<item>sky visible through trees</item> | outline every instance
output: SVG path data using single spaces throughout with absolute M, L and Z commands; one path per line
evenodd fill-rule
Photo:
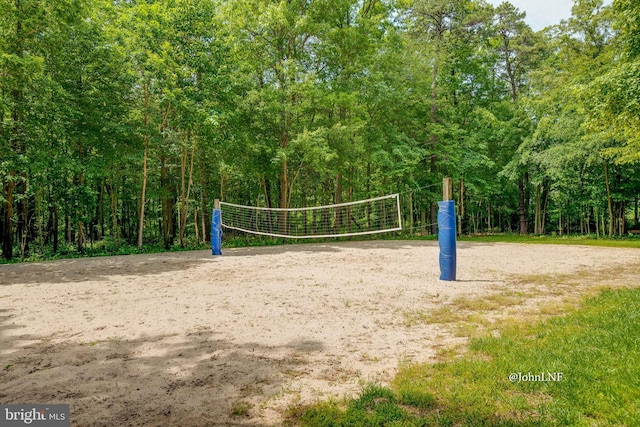
M 541 30 L 548 26 L 560 24 L 562 20 L 568 20 L 571 16 L 571 10 L 574 4 L 574 0 L 512 0 L 511 3 L 522 11 L 526 13 L 525 22 L 535 31 Z M 499 6 L 504 0 L 488 0 L 488 2 L 494 6 Z M 610 5 L 613 0 L 604 0 L 602 5 Z
M 575 0 L 569 19 L 540 31 L 531 30 L 520 10 L 507 2 L 494 6 L 482 0 L 295 0 L 285 1 L 237 0 L 93 1 L 77 0 L 0 0 L 0 231 L 3 259 L 99 248 L 114 249 L 127 246 L 191 246 L 208 241 L 212 200 L 266 207 L 304 207 L 359 200 L 399 192 L 407 232 L 433 233 L 442 177 L 452 177 L 461 233 L 508 232 L 528 234 L 593 234 L 601 237 L 625 235 L 638 224 L 640 140 L 640 7 L 635 0 Z

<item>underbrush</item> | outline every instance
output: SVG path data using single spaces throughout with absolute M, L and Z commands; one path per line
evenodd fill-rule
M 123 255 L 169 252 L 173 252 L 210 249 L 211 245 L 200 242 L 186 242 L 185 246 L 181 246 L 177 244 L 172 245 L 169 249 L 158 243 L 149 243 L 144 245 L 139 249 L 136 245 L 132 245 L 125 242 L 117 244 L 108 239 L 102 241 L 90 243 L 80 252 L 75 245 L 61 244 L 58 251 L 54 252 L 52 246 L 47 246 L 43 249 L 37 252 L 33 252 L 24 257 L 17 255 L 10 261 L 0 258 L 0 264 L 27 262 L 36 262 L 61 259 Z
M 22 257 L 16 253 L 12 261 L 7 261 L 0 257 L 0 264 L 23 262 L 32 262 L 70 258 L 168 252 L 211 249 L 210 243 L 205 243 L 186 240 L 184 247 L 176 244 L 167 249 L 161 243 L 147 243 L 139 250 L 137 246 L 125 242 L 115 243 L 109 238 L 100 241 L 88 243 L 83 251 L 78 251 L 74 244 L 61 244 L 59 250 L 55 253 L 50 245 L 36 251 L 32 251 L 28 256 Z M 640 248 L 640 235 L 630 235 L 625 237 L 603 238 L 598 238 L 594 235 L 577 235 L 556 237 L 510 234 L 501 234 L 474 236 L 459 236 L 460 241 L 488 243 L 560 244 L 617 247 Z M 410 233 L 403 231 L 376 235 L 323 239 L 289 239 L 241 234 L 231 234 L 223 237 L 223 248 L 257 247 L 262 246 L 287 245 L 306 243 L 326 243 L 379 240 L 383 241 L 396 240 L 437 241 L 439 236 L 420 232 Z

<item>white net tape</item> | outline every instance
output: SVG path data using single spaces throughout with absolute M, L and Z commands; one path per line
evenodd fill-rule
M 256 234 L 276 237 L 291 238 L 321 238 L 351 236 L 397 231 L 401 230 L 399 194 L 386 196 L 354 202 L 306 208 L 293 208 L 289 209 L 254 207 L 221 202 L 222 224 L 225 228 Z

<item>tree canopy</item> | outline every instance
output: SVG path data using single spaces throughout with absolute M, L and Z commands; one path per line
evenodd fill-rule
M 214 199 L 266 207 L 301 207 L 344 202 L 400 192 L 407 233 L 435 233 L 435 211 L 443 175 L 454 178 L 460 233 L 498 232 L 623 235 L 638 224 L 638 201 L 640 197 L 640 7 L 636 0 L 616 0 L 606 7 L 601 0 L 575 0 L 570 19 L 535 33 L 525 22 L 525 14 L 507 1 L 496 8 L 481 0 L 326 0 L 322 1 L 236 0 L 0 0 L 0 232 L 4 259 L 100 246 L 115 249 L 124 245 L 190 246 L 209 240 L 210 214 Z

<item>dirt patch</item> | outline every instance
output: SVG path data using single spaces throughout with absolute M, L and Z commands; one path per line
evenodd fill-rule
M 414 320 L 413 314 L 429 319 L 445 304 L 463 304 L 467 308 L 491 306 L 495 312 L 501 309 L 494 296 L 481 305 L 475 300 L 501 292 L 520 292 L 541 302 L 575 293 L 598 284 L 611 286 L 637 283 L 640 250 L 580 246 L 458 243 L 458 282 L 439 282 L 438 243 L 410 241 L 376 241 L 225 250 L 223 257 L 212 257 L 209 251 L 70 260 L 32 264 L 0 266 L 0 400 L 4 403 L 70 403 L 73 426 L 125 426 L 280 425 L 283 411 L 290 405 L 358 393 L 363 381 L 388 382 L 402 361 L 426 362 L 435 360 L 444 347 L 465 343 L 467 339 L 447 324 Z M 578 277 L 554 288 L 553 277 Z

